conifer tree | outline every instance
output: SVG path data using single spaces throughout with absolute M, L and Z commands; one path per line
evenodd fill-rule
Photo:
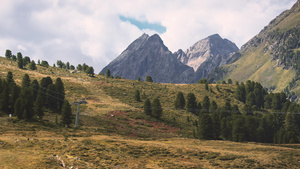
M 205 113 L 209 113 L 210 101 L 209 97 L 208 96 L 204 96 L 204 98 L 202 102 L 202 112 Z
M 139 102 L 141 101 L 140 98 L 140 94 L 139 90 L 135 90 L 134 99 Z
M 107 69 L 106 72 L 106 78 L 109 78 L 111 75 L 110 69 Z
M 61 124 L 66 125 L 68 127 L 71 123 L 72 122 L 71 115 L 72 117 L 71 107 L 68 101 L 66 100 L 65 100 L 62 107 L 61 118 Z
M 202 114 L 200 119 L 199 117 L 199 128 L 198 130 L 199 134 L 199 138 L 202 139 L 210 140 L 211 139 L 215 139 L 214 133 L 215 134 L 213 123 L 213 122 L 209 114 L 203 114 Z
M 40 86 L 39 85 L 38 81 L 35 79 L 31 82 L 30 87 L 31 88 L 33 92 L 33 96 L 34 100 L 36 99 L 39 89 Z
M 197 111 L 197 107 L 196 98 L 194 94 L 195 93 L 188 93 L 186 101 L 186 105 L 185 103 L 187 111 L 192 112 L 194 114 L 198 114 L 196 113 Z
M 57 95 L 56 94 L 57 98 L 57 106 L 58 106 L 57 108 L 58 112 L 61 112 L 62 106 L 64 102 L 65 98 L 65 92 L 64 85 L 61 79 L 62 78 L 57 78 L 55 82 L 55 84 Z
M 23 101 L 22 100 L 23 106 L 23 114 L 24 118 L 28 120 L 32 118 L 34 114 L 33 113 L 33 108 L 34 102 L 33 97 L 33 93 L 31 89 L 27 87 L 25 87 L 21 89 L 21 92 L 20 97 L 21 97 Z
M 36 70 L 37 69 L 36 64 L 34 60 L 32 60 L 29 65 L 29 69 L 32 70 Z
M 148 77 L 147 75 L 145 81 L 148 82 L 153 82 L 153 81 L 152 77 L 148 75 Z
M 218 107 L 217 103 L 213 100 L 210 105 L 209 110 L 210 113 L 217 112 L 218 108 Z
M 178 92 L 176 96 L 176 98 L 174 104 L 175 108 L 178 109 L 183 109 L 185 106 L 185 100 L 184 96 L 182 92 Z
M 35 100 L 34 107 L 34 109 L 33 107 L 35 115 L 37 115 L 39 119 L 42 119 L 44 115 L 43 106 L 42 96 L 40 92 L 39 91 Z
M 232 129 L 232 140 L 234 141 L 241 142 L 246 141 L 246 135 L 245 120 L 243 116 L 239 116 L 237 117 L 233 120 Z
M 53 113 L 57 111 L 58 107 L 58 96 L 56 88 L 57 87 L 53 84 L 49 84 L 51 85 L 48 85 L 47 91 L 46 104 L 49 109 L 52 110 Z
M 30 78 L 28 74 L 25 74 L 22 79 L 22 87 L 29 87 L 30 85 Z
M 8 59 L 11 59 L 12 55 L 12 54 L 11 50 L 7 49 L 5 53 L 5 57 Z
M 157 98 L 156 97 L 153 101 L 153 103 L 151 105 L 152 111 L 151 115 L 156 118 L 159 119 L 160 119 L 160 118 L 162 115 L 163 110 L 159 99 Z
M 23 58 L 21 53 L 19 51 L 17 54 L 18 68 L 23 69 Z
M 15 83 L 13 77 L 13 75 L 11 71 L 8 71 L 6 78 L 7 83 L 10 85 L 13 83 Z
M 9 85 L 7 81 L 6 80 L 2 80 L 2 92 L 0 94 L 0 110 L 5 113 L 9 114 Z
M 208 83 L 205 83 L 205 90 L 209 91 L 207 90 L 209 90 Z
M 9 112 L 13 113 L 14 111 L 14 106 L 17 99 L 19 98 L 20 92 L 21 91 L 19 86 L 14 84 L 11 88 L 11 95 L 9 99 L 10 99 L 9 101 L 9 105 L 10 109 L 9 107 Z
M 20 96 L 16 101 L 14 105 L 14 115 L 16 115 L 18 119 L 23 119 L 23 112 L 24 108 L 23 107 L 23 100 Z
M 151 107 L 151 103 L 149 99 L 147 98 L 144 103 L 144 110 L 145 114 L 150 115 L 151 115 L 152 111 Z

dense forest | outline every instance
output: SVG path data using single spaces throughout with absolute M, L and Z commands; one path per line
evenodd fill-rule
M 176 109 L 185 109 L 190 112 L 199 117 L 198 120 L 190 122 L 195 126 L 193 133 L 195 138 L 204 139 L 221 139 L 241 142 L 248 141 L 252 141 L 266 143 L 299 143 L 300 114 L 298 113 L 300 109 L 300 105 L 289 101 L 284 93 L 268 93 L 266 89 L 259 83 L 248 80 L 245 84 L 236 82 L 237 88 L 234 94 L 237 99 L 245 104 L 241 111 L 237 105 L 231 105 L 230 101 L 227 101 L 224 106 L 218 106 L 214 100 L 210 101 L 209 96 L 204 96 L 203 101 L 198 103 L 196 101 L 196 96 L 192 93 L 188 93 L 186 100 L 181 92 L 178 92 L 174 104 Z M 201 80 L 200 83 L 206 83 L 205 89 L 209 90 L 208 86 L 206 81 Z M 216 85 L 217 91 L 218 89 L 218 85 Z

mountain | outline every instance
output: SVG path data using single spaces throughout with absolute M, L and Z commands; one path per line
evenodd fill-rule
M 194 82 L 202 78 L 205 78 L 211 71 L 220 66 L 226 64 L 233 54 L 235 52 L 239 50 L 237 46 L 232 42 L 226 39 L 222 39 L 218 34 L 214 34 L 204 39 L 199 41 L 192 46 L 183 53 L 182 54 L 182 49 L 177 52 L 178 57 L 177 58 L 183 63 L 193 68 L 195 72 Z
M 245 44 L 242 47 L 239 51 L 235 53 L 229 61 L 230 64 L 222 66 L 211 72 L 208 77 L 211 81 L 215 81 L 229 79 L 240 81 L 252 80 L 260 82 L 267 88 L 280 92 L 284 90 L 286 94 L 290 94 L 293 92 L 300 94 L 299 80 L 300 66 L 300 1 L 298 0 L 290 10 L 285 11 L 273 20 L 257 35 L 251 39 Z
M 143 79 L 150 74 L 155 82 L 168 83 L 192 83 L 196 82 L 200 79 L 206 77 L 210 71 L 221 65 L 224 65 L 232 55 L 232 53 L 237 51 L 238 49 L 235 44 L 226 39 L 222 39 L 218 34 L 213 35 L 199 41 L 184 52 L 180 49 L 176 52 L 172 54 L 164 44 L 160 37 L 156 34 L 151 36 L 144 34 L 129 45 L 127 49 L 122 52 L 120 56 L 119 56 L 103 69 L 100 73 L 105 73 L 109 68 L 113 76 L 117 75 L 127 79 L 136 79 L 140 77 Z
M 143 35 L 130 44 L 119 56 L 105 67 L 100 73 L 106 73 L 106 69 L 110 69 L 112 75 L 115 76 L 117 75 L 123 78 L 136 80 L 139 76 L 141 79 L 145 79 L 147 75 L 151 76 L 154 82 L 169 83 L 190 83 L 190 76 L 193 76 L 193 69 L 177 60 L 176 55 L 172 54 L 164 44 L 160 37 L 156 34 L 150 36 L 144 33 Z

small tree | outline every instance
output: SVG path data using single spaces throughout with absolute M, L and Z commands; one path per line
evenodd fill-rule
M 152 107 L 152 116 L 158 119 L 160 119 L 160 118 L 162 115 L 163 110 L 161 106 L 160 102 L 158 98 L 156 98 L 153 100 Z
M 62 106 L 64 102 L 65 98 L 65 94 L 64 85 L 61 79 L 62 78 L 57 78 L 55 82 L 56 89 L 57 93 L 58 101 L 57 99 L 57 104 L 59 113 L 61 112 Z
M 228 84 L 233 84 L 232 80 L 230 79 L 228 79 Z
M 68 127 L 72 122 L 71 115 L 72 117 L 71 107 L 68 101 L 66 100 L 65 100 L 63 105 L 62 108 L 61 123 L 67 126 Z
M 194 94 L 195 93 L 188 93 L 186 101 L 186 105 L 187 111 L 191 112 L 195 114 L 196 114 L 197 110 L 197 107 L 196 98 Z
M 23 59 L 23 66 L 26 66 L 29 62 L 30 64 L 30 58 L 27 56 L 26 55 Z
M 33 107 L 35 115 L 37 115 L 39 119 L 42 119 L 44 115 L 43 107 L 43 103 L 41 93 L 39 92 L 37 96 L 34 104 L 34 109 Z
M 111 75 L 110 69 L 107 69 L 106 72 L 106 78 L 109 78 Z
M 18 68 L 23 69 L 23 58 L 21 53 L 19 51 L 17 54 Z
M 151 103 L 149 99 L 147 98 L 144 103 L 144 110 L 145 114 L 150 115 L 151 115 L 152 111 L 151 107 Z
M 205 83 L 205 90 L 209 91 L 207 90 L 209 90 L 208 83 Z
M 13 75 L 11 71 L 10 70 L 7 74 L 6 79 L 7 82 L 10 86 L 13 82 L 14 83 Z
M 32 70 L 36 70 L 37 69 L 36 64 L 34 60 L 33 59 L 29 65 L 29 69 Z
M 174 105 L 176 109 L 183 109 L 185 106 L 185 100 L 184 96 L 182 92 L 178 92 L 176 97 Z
M 145 81 L 148 82 L 153 82 L 152 77 L 150 76 L 146 76 L 146 77 Z
M 79 64 L 78 65 L 76 68 L 76 69 L 81 71 L 82 70 L 82 66 L 83 65 Z
M 7 49 L 5 53 L 5 57 L 8 59 L 11 59 L 12 55 L 12 54 L 11 50 L 9 50 Z
M 135 92 L 134 99 L 139 102 L 141 101 L 140 98 L 140 94 L 139 90 L 136 90 Z
M 86 69 L 86 73 L 90 76 L 93 77 L 94 75 L 94 69 L 91 65 L 91 67 L 89 67 Z
M 29 87 L 30 85 L 30 78 L 28 74 L 25 74 L 22 79 L 22 87 Z

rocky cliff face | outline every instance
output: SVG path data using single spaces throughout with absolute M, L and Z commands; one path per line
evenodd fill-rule
M 153 82 L 170 83 L 191 83 L 190 77 L 194 73 L 192 68 L 181 63 L 176 57 L 177 55 L 172 54 L 164 44 L 160 37 L 157 35 L 149 36 L 146 34 L 144 34 L 136 40 L 131 44 L 128 47 L 125 51 L 102 70 L 101 73 L 105 73 L 108 68 L 115 77 L 117 75 L 123 78 L 136 80 L 139 76 L 142 79 L 149 75 L 152 76 Z
M 239 50 L 237 46 L 233 43 L 230 41 L 226 39 L 222 39 L 218 34 L 214 34 L 204 39 L 199 41 L 192 46 L 183 53 L 185 54 L 182 53 L 182 49 L 175 53 L 179 56 L 177 58 L 183 63 L 193 68 L 195 72 L 194 82 L 202 78 L 206 78 L 207 75 L 214 69 L 227 63 L 227 62 L 233 54 L 235 52 Z

